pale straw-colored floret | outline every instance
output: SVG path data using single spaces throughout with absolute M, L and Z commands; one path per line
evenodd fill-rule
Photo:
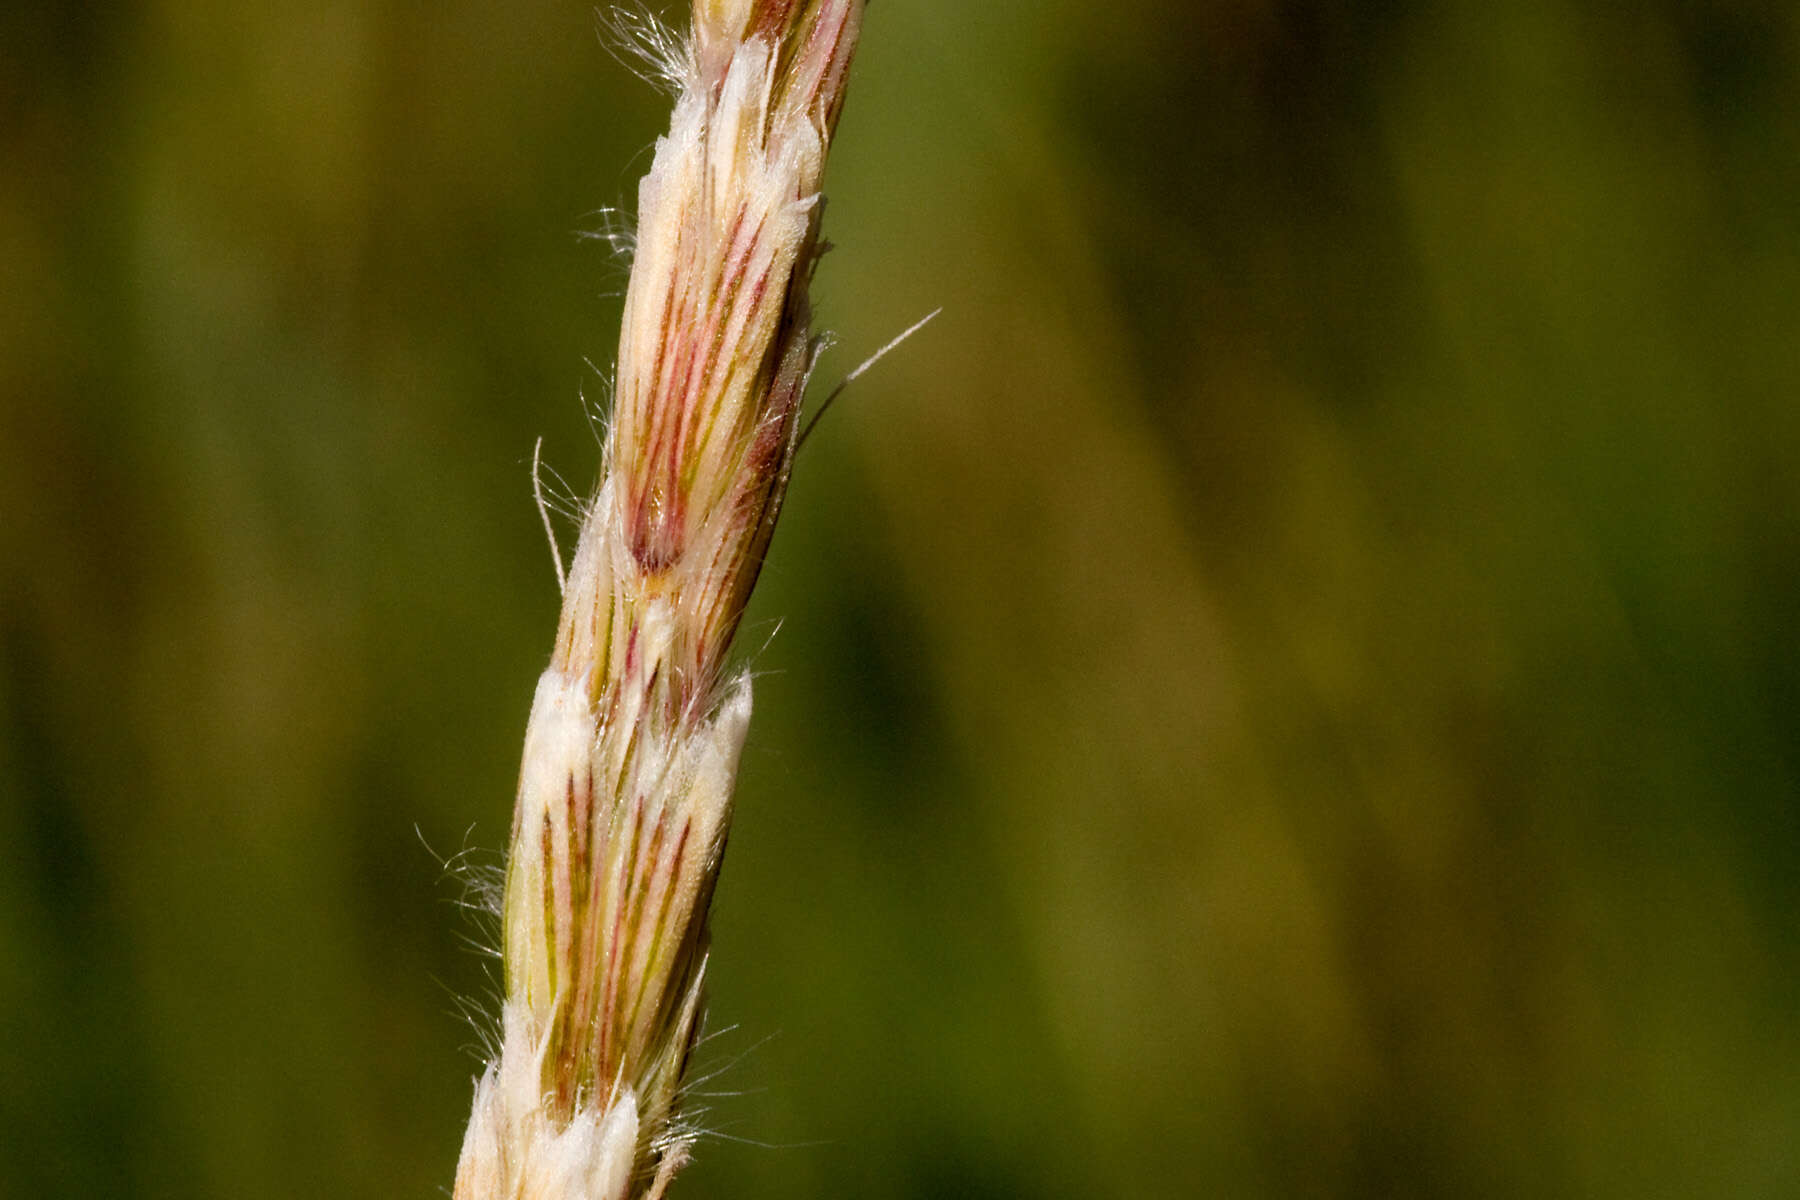
M 599 490 L 585 510 L 550 665 L 540 680 L 527 727 L 503 903 L 505 986 L 499 1055 L 479 1081 L 456 1180 L 456 1200 L 625 1200 L 659 1196 L 687 1158 L 694 1134 L 682 1116 L 683 1078 L 701 1018 L 708 943 L 707 914 L 730 819 L 734 779 L 752 708 L 749 677 L 726 671 L 726 654 L 769 542 L 795 451 L 801 398 L 816 350 L 806 290 L 817 255 L 821 175 L 861 17 L 862 0 L 697 0 L 685 60 L 668 65 L 681 84 L 672 120 L 640 189 L 636 255 L 625 303 L 615 397 Z

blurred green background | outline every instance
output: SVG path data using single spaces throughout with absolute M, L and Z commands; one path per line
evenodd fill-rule
M 808 447 L 743 640 L 760 690 L 715 925 L 711 1130 L 680 1197 L 1800 1196 L 1800 15 L 1779 2 L 881 1 L 872 7 L 829 182 L 831 254 L 816 291 L 835 377 L 932 307 L 944 315 L 850 391 Z M 477 1063 L 462 1006 L 491 992 L 447 854 L 492 864 L 505 837 L 522 726 L 557 604 L 527 471 L 535 438 L 578 492 L 593 481 L 589 406 L 603 402 L 625 272 L 585 231 L 632 197 L 668 103 L 606 54 L 585 2 L 11 4 L 0 26 L 0 1195 L 395 1198 L 448 1188 Z

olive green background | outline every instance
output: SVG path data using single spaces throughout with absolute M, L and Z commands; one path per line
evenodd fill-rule
M 943 316 L 851 389 L 808 446 L 742 641 L 759 690 L 717 914 L 705 1141 L 682 1198 L 1800 1196 L 1800 16 L 1786 3 L 881 0 L 872 7 L 829 179 L 831 253 L 816 288 L 830 382 L 931 308 Z M 0 1195 L 428 1198 L 452 1177 L 490 978 L 449 859 L 491 869 L 505 835 L 522 726 L 557 604 L 527 471 L 535 439 L 577 493 L 589 488 L 616 331 L 625 268 L 593 239 L 602 205 L 629 207 L 668 102 L 607 55 L 583 2 L 9 4 L 0 42 Z

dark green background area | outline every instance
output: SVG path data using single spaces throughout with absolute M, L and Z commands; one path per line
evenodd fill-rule
M 831 253 L 816 286 L 829 382 L 931 308 L 944 315 L 855 386 L 808 445 L 742 640 L 758 699 L 715 921 L 707 1128 L 682 1198 L 1796 1196 L 1800 1181 L 1800 16 L 1781 3 L 881 0 L 872 7 L 829 179 Z M 522 724 L 554 627 L 556 587 L 529 489 L 532 446 L 584 493 L 625 271 L 587 231 L 631 200 L 668 102 L 607 55 L 585 3 L 9 4 L 0 41 L 0 1196 L 377 1197 L 442 1195 L 459 1145 L 491 981 L 448 854 L 491 869 L 506 834 Z

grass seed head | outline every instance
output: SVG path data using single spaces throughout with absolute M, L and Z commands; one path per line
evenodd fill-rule
M 504 895 L 505 994 L 501 1053 L 480 1081 L 457 1177 L 456 1200 L 617 1200 L 659 1196 L 688 1154 L 693 1134 L 681 1119 L 682 1081 L 702 1013 L 710 901 L 730 820 L 736 770 L 752 707 L 748 676 L 727 673 L 725 658 L 773 532 L 795 452 L 802 395 L 816 349 L 807 290 L 819 252 L 820 180 L 862 14 L 862 0 L 697 0 L 675 111 L 640 189 L 636 254 L 623 312 L 615 403 L 605 444 L 602 483 L 584 514 L 549 668 L 540 680 L 527 727 Z

